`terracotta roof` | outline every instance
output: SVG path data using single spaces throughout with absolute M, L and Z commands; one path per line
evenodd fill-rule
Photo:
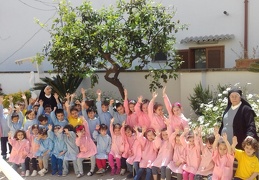
M 220 34 L 222 35 L 217 35 L 201 36 L 195 36 L 187 37 L 181 40 L 181 43 L 186 43 L 193 42 L 197 43 L 216 42 L 222 40 L 226 40 L 235 38 L 233 34 Z

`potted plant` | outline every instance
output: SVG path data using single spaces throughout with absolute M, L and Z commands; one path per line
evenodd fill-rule
M 239 59 L 235 60 L 236 64 L 235 68 L 240 69 L 244 69 L 244 68 L 246 69 L 250 67 L 253 63 L 259 62 L 259 58 L 256 58 L 256 54 L 258 49 L 258 46 L 252 48 L 253 52 L 251 57 L 245 57 L 245 50 L 244 45 L 240 42 L 239 41 L 241 48 L 242 46 L 243 51 L 238 54 L 237 52 L 232 49 L 231 50 L 239 57 L 237 58 Z

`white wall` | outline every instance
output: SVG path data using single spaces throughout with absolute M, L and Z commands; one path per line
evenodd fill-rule
M 55 7 L 57 7 L 57 1 L 47 0 L 41 1 L 27 0 L 25 1 L 9 0 L 7 1 L 0 1 L 0 71 L 30 71 L 36 69 L 29 62 L 19 66 L 14 63 L 15 60 L 21 59 L 32 56 L 41 51 L 44 44 L 48 43 L 49 39 L 49 35 L 47 31 L 41 28 L 34 22 L 34 18 L 38 18 L 42 22 L 47 22 L 51 24 L 50 18 L 55 16 Z M 225 67 L 230 68 L 234 66 L 234 61 L 237 57 L 231 50 L 232 47 L 238 53 L 242 51 L 238 41 L 243 42 L 244 22 L 244 0 L 190 0 L 155 0 L 156 2 L 160 2 L 166 6 L 173 6 L 178 10 L 175 19 L 181 20 L 181 22 L 189 25 L 189 30 L 177 33 L 177 48 L 182 49 L 193 47 L 205 46 L 204 45 L 190 44 L 180 44 L 179 42 L 186 37 L 195 36 L 227 34 L 234 34 L 235 38 L 233 40 L 221 41 L 216 45 L 225 45 Z M 249 0 L 249 54 L 252 55 L 252 48 L 258 46 L 259 32 L 259 12 L 257 9 L 259 6 L 259 0 Z M 94 0 L 92 3 L 94 8 L 99 8 L 104 5 L 115 4 L 116 0 Z M 43 66 L 44 70 L 52 69 L 52 67 L 49 63 L 45 62 Z M 74 0 L 71 2 L 75 5 L 79 5 L 83 0 Z M 229 16 L 224 15 L 223 11 L 229 12 Z M 257 53 L 257 57 L 259 57 L 259 50 Z
M 167 92 L 170 99 L 173 102 L 177 101 L 182 103 L 186 117 L 190 117 L 192 112 L 190 107 L 190 103 L 188 97 L 193 93 L 193 89 L 200 81 L 204 87 L 209 86 L 211 90 L 215 90 L 218 84 L 224 85 L 229 84 L 233 85 L 239 82 L 241 87 L 246 85 L 248 83 L 252 83 L 247 86 L 249 93 L 255 93 L 259 94 L 258 73 L 254 73 L 246 71 L 238 70 L 230 70 L 223 71 L 183 72 L 179 72 L 179 78 L 175 80 L 171 80 L 166 84 L 167 88 Z M 138 96 L 142 95 L 146 98 L 150 99 L 152 96 L 149 90 L 149 81 L 144 78 L 145 72 L 125 72 L 120 74 L 119 78 L 124 85 L 124 86 L 128 91 L 129 95 L 129 99 L 137 99 Z M 0 84 L 2 84 L 3 92 L 7 94 L 16 92 L 20 91 L 24 91 L 29 89 L 29 85 L 30 73 L 0 73 Z M 119 92 L 116 87 L 105 81 L 103 77 L 104 73 L 98 73 L 99 79 L 99 83 L 94 87 L 94 91 L 100 89 L 105 92 L 111 91 L 113 95 L 114 95 L 120 98 Z M 90 79 L 85 79 L 82 83 L 80 87 L 86 88 L 90 88 Z M 158 102 L 163 102 L 161 95 L 163 90 L 159 89 L 157 92 L 159 93 L 159 97 L 157 99 Z M 45 75 L 49 76 L 51 75 L 46 73 Z M 35 75 L 36 80 L 38 75 Z

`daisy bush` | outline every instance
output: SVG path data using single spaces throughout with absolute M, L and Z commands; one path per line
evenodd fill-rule
M 213 92 L 214 95 L 213 100 L 207 103 L 201 103 L 200 106 L 201 111 L 202 115 L 195 119 L 190 121 L 190 126 L 193 128 L 197 126 L 202 126 L 204 134 L 213 133 L 213 128 L 216 126 L 220 127 L 221 123 L 223 114 L 228 102 L 228 91 L 234 88 L 242 90 L 243 94 L 243 98 L 247 100 L 250 104 L 255 112 L 257 116 L 255 119 L 256 125 L 256 127 L 259 127 L 259 94 L 253 94 L 248 92 L 248 87 L 251 83 L 248 83 L 244 86 L 240 86 L 240 83 L 236 83 L 235 85 L 223 85 L 225 86 L 218 85 L 217 91 Z M 258 133 L 258 128 L 257 131 Z

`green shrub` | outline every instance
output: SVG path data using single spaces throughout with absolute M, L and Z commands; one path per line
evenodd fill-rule
M 13 98 L 13 103 L 15 104 L 19 102 L 24 102 L 24 100 L 22 98 L 22 94 L 25 93 L 25 94 L 27 98 L 27 101 L 31 96 L 31 94 L 29 90 L 24 92 L 19 91 L 20 92 L 5 95 L 4 98 L 3 104 L 4 108 L 8 108 L 10 104 L 9 101 L 9 96 L 12 96 Z

